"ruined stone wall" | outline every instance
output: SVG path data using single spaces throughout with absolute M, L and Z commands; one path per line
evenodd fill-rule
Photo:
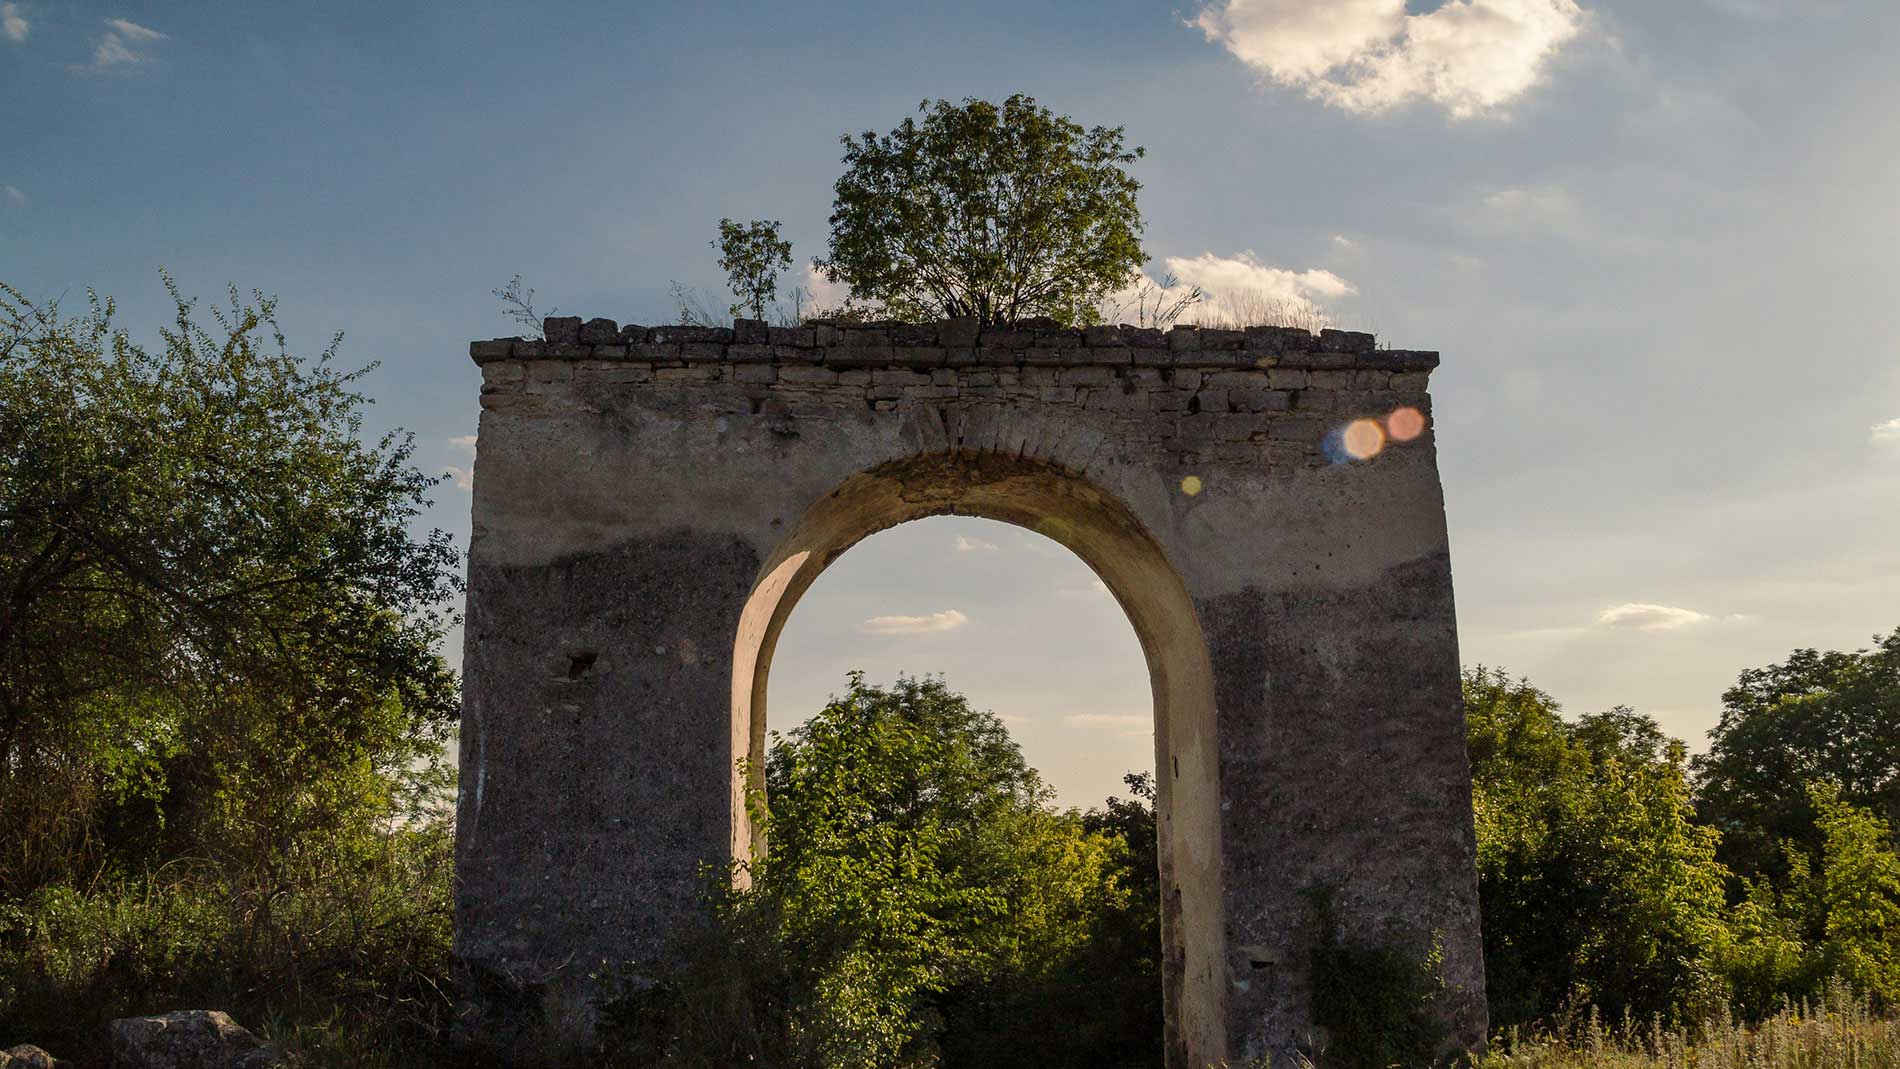
M 1378 349 L 1370 335 L 1336 331 L 1016 327 L 980 330 L 972 323 L 643 328 L 569 318 L 546 321 L 546 339 L 473 342 L 484 379 L 474 483 L 458 820 L 457 954 L 481 993 L 469 1027 L 519 1053 L 532 1032 L 584 1045 L 602 978 L 653 960 L 696 905 L 702 864 L 744 855 L 750 837 L 734 762 L 758 750 L 772 646 L 799 593 L 851 543 L 894 524 L 940 512 L 979 515 L 1032 528 L 1068 546 L 1101 575 L 1135 626 L 1154 686 L 1169 1064 L 1184 1068 L 1312 1049 L 1311 959 L 1318 934 L 1311 892 L 1325 890 L 1346 939 L 1442 953 L 1445 1020 L 1464 1043 L 1484 1036 L 1483 981 L 1450 561 L 1426 384 L 1437 353 Z
M 1120 444 L 1137 443 L 1202 459 L 1264 464 L 1271 468 L 1319 466 L 1347 459 L 1332 436 L 1354 417 L 1383 415 L 1398 407 L 1425 408 L 1428 373 L 1439 364 L 1437 352 L 1377 349 L 1370 333 L 1266 327 L 1231 330 L 1177 327 L 1167 331 L 1130 327 L 979 329 L 972 323 L 775 326 L 740 319 L 733 328 L 620 326 L 608 319 L 551 318 L 545 342 L 502 339 L 471 344 L 471 356 L 484 367 L 490 393 L 536 393 L 601 383 L 723 387 L 718 393 L 747 395 L 749 414 L 795 418 L 833 413 L 841 402 L 858 398 L 869 411 L 891 411 L 910 404 L 1032 404 L 1086 412 Z

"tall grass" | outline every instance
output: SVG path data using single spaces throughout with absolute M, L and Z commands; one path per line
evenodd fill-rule
M 1539 1034 L 1507 1033 L 1497 1038 L 1491 1051 L 1474 1063 L 1480 1069 L 1769 1069 L 1900 1069 L 1900 1019 L 1879 1015 L 1867 1001 L 1835 983 L 1817 1003 L 1792 1006 L 1756 1024 L 1738 1022 L 1724 1011 L 1694 1027 L 1665 1027 L 1660 1021 L 1605 1023 L 1592 1011 L 1560 1022 Z
M 77 1066 L 106 1065 L 109 1020 L 177 1009 L 224 1009 L 241 1023 L 289 1048 L 299 1066 L 415 1066 L 438 1062 L 441 1036 L 455 1007 L 449 965 L 451 914 L 450 829 L 444 820 L 315 845 L 284 863 L 268 881 L 206 863 L 177 862 L 136 878 L 105 879 L 81 888 L 51 886 L 0 908 L 0 1046 L 32 1041 Z

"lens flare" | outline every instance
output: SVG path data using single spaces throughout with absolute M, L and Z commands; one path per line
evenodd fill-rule
M 1347 454 L 1356 460 L 1367 460 L 1377 455 L 1382 449 L 1385 443 L 1385 434 L 1377 422 L 1368 418 L 1352 421 L 1345 429 L 1342 439 L 1342 443 Z
M 1395 409 L 1386 419 L 1386 432 L 1392 440 L 1403 442 L 1414 440 L 1423 432 L 1425 425 L 1425 418 L 1417 408 L 1407 406 Z
M 1181 479 L 1180 488 L 1183 493 L 1189 496 L 1194 496 L 1199 494 L 1203 488 L 1201 477 L 1190 475 Z

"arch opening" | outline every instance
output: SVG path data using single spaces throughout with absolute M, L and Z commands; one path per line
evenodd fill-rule
M 963 515 L 1001 521 L 1034 531 L 1066 547 L 1093 570 L 1119 604 L 1135 633 L 1148 669 L 1154 714 L 1155 803 L 1161 895 L 1162 969 L 1165 1040 L 1173 1064 L 1179 1051 L 1216 1059 L 1225 1055 L 1225 1003 L 1218 761 L 1212 670 L 1207 646 L 1187 587 L 1162 550 L 1125 506 L 1081 477 L 1044 462 L 991 453 L 947 453 L 891 462 L 853 476 L 807 510 L 764 563 L 742 612 L 735 640 L 731 702 L 732 753 L 746 757 L 753 783 L 733 779 L 731 853 L 739 859 L 765 847 L 750 824 L 745 799 L 763 771 L 769 674 L 777 643 L 796 603 L 825 569 L 858 541 L 899 524 L 934 515 Z

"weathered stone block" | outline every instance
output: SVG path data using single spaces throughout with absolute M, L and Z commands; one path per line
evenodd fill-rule
M 776 347 L 811 348 L 816 344 L 816 331 L 809 327 L 769 327 L 768 332 L 768 342 Z
M 733 382 L 753 384 L 776 382 L 779 371 L 771 364 L 743 363 L 734 365 L 732 371 Z
M 916 367 L 940 367 L 945 361 L 945 351 L 941 348 L 933 346 L 905 346 L 893 348 L 893 360 L 900 365 Z
M 1175 353 L 1195 351 L 1200 350 L 1200 329 L 1192 326 L 1176 326 L 1167 333 L 1168 348 Z
M 839 372 L 829 367 L 802 365 L 789 365 L 778 368 L 778 381 L 785 384 L 806 385 L 827 385 L 836 384 L 839 380 Z
M 1086 367 L 1062 367 L 1058 373 L 1058 382 L 1065 385 L 1084 386 L 1101 386 L 1115 381 L 1114 371 L 1109 367 L 1090 366 Z
M 568 317 L 544 317 L 543 322 L 543 339 L 550 343 L 577 343 L 579 338 L 582 321 L 577 315 Z
M 975 317 L 958 317 L 945 320 L 938 325 L 938 341 L 942 346 L 954 348 L 973 348 L 978 344 L 980 331 L 980 321 Z
M 572 339 L 587 345 L 614 344 L 618 339 L 619 325 L 614 319 L 594 318 L 583 323 L 576 338 Z
M 507 338 L 484 341 L 471 342 L 469 350 L 471 358 L 479 365 L 495 360 L 507 360 L 512 352 L 512 348 L 517 339 Z
M 770 329 L 764 320 L 735 318 L 732 327 L 734 343 L 738 345 L 771 345 Z
M 844 345 L 827 350 L 824 358 L 827 365 L 837 367 L 858 367 L 887 366 L 893 362 L 894 356 L 892 348 L 888 345 L 857 344 L 859 345 Z
M 1365 353 L 1374 351 L 1376 343 L 1376 336 L 1370 333 L 1329 329 L 1322 330 L 1319 340 L 1321 350 L 1336 352 Z

